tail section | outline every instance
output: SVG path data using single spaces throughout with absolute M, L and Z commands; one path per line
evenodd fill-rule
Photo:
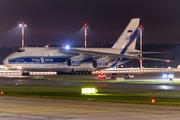
M 137 39 L 138 29 L 140 18 L 135 18 L 131 20 L 125 29 L 120 36 L 116 42 L 113 46 L 112 48 L 122 48 L 123 50 L 122 49 L 121 54 L 125 54 L 123 53 L 128 49 L 135 49 L 136 41 Z
M 135 49 L 136 41 L 137 40 L 138 28 L 140 19 L 139 18 L 135 18 L 133 19 L 132 19 L 125 29 L 116 42 L 113 46 L 112 48 L 121 48 L 120 54 L 124 54 L 127 50 L 128 49 Z M 126 62 L 130 60 L 131 59 L 121 58 L 117 58 L 114 62 L 110 67 L 113 67 L 119 64 L 125 63 Z

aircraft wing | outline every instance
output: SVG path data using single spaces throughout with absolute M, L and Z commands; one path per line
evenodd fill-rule
M 80 54 L 86 56 L 91 56 L 89 57 L 96 56 L 108 56 L 109 58 L 111 57 L 116 59 L 119 58 L 127 58 L 131 59 L 146 60 L 160 61 L 169 62 L 175 62 L 177 61 L 169 60 L 159 59 L 155 58 L 141 57 L 132 56 L 119 54 L 107 53 L 103 52 L 89 51 L 82 50 L 72 49 L 67 49 L 69 50 L 63 49 L 59 49 L 59 52 L 65 53 L 76 54 Z

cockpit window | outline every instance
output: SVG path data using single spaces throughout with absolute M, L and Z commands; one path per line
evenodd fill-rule
M 18 49 L 17 52 L 25 52 L 25 49 Z

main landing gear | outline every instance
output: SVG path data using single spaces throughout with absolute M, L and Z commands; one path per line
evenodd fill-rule
M 76 75 L 91 75 L 92 73 L 92 71 L 91 71 L 85 70 L 87 71 L 83 70 L 81 71 L 80 69 L 79 71 L 77 70 L 73 73 Z
M 68 74 L 81 75 L 91 75 L 92 73 L 92 71 L 84 70 L 77 70 L 71 73 L 66 73 L 57 71 L 57 75 L 63 75 Z

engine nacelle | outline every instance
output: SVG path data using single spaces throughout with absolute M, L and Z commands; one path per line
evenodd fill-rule
M 108 63 L 106 61 L 100 60 L 93 60 L 92 65 L 94 68 L 104 68 L 108 66 Z
M 67 59 L 67 61 L 66 61 L 68 66 L 79 66 L 83 63 L 82 62 L 80 59 L 76 59 L 71 58 Z

